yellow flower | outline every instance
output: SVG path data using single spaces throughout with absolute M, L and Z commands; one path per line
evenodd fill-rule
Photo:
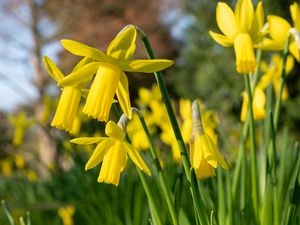
M 209 33 L 214 40 L 221 45 L 225 47 L 229 47 L 233 45 L 234 47 L 236 58 L 236 68 L 239 73 L 247 73 L 254 72 L 256 64 L 255 59 L 254 51 L 254 47 L 261 41 L 264 35 L 262 31 L 264 20 L 264 16 L 263 7 L 261 2 L 259 2 L 255 11 L 251 0 L 238 0 L 235 9 L 235 13 L 225 2 L 219 2 L 217 6 L 216 12 L 216 16 L 218 27 L 222 31 L 224 35 L 219 34 L 211 31 Z
M 33 170 L 29 169 L 26 174 L 28 181 L 32 183 L 36 182 L 38 180 L 38 176 L 36 172 Z
M 26 118 L 26 116 L 25 112 L 21 112 L 16 116 L 15 117 L 11 115 L 10 114 L 8 118 L 10 123 L 15 126 L 13 137 L 12 144 L 17 147 L 21 145 L 23 142 L 25 131 L 28 128 L 34 123 L 33 119 L 30 119 Z
M 12 165 L 10 161 L 11 160 L 6 159 L 1 161 L 0 160 L 0 164 L 2 175 L 6 177 L 10 177 L 12 174 Z
M 276 95 L 278 95 L 279 91 L 281 75 L 282 67 L 282 59 L 280 55 L 276 54 L 274 54 L 271 60 L 270 66 L 269 64 L 268 66 L 264 60 L 261 64 L 261 68 L 264 73 L 265 73 L 258 84 L 258 86 L 264 89 L 272 82 L 275 92 Z M 288 56 L 286 64 L 286 76 L 290 73 L 294 66 L 294 60 L 292 56 Z M 287 85 L 285 84 L 282 95 L 282 100 L 286 100 L 289 96 L 288 92 Z
M 61 218 L 63 221 L 63 225 L 71 225 L 75 224 L 73 222 L 73 218 L 75 211 L 75 207 L 72 205 L 67 205 L 69 206 L 61 207 L 58 209 L 58 213 Z
M 132 115 L 131 108 L 128 85 L 128 80 L 124 72 L 139 72 L 150 73 L 162 70 L 172 65 L 173 61 L 164 59 L 146 60 L 130 60 L 135 50 L 135 43 L 137 32 L 135 26 L 128 26 L 123 29 L 109 45 L 105 54 L 99 50 L 72 40 L 62 40 L 63 47 L 75 55 L 88 57 L 95 60 L 95 62 L 90 63 L 78 70 L 77 72 L 70 75 L 60 81 L 58 85 L 67 86 L 72 86 L 82 82 L 87 82 L 96 74 L 92 82 L 83 111 L 83 113 L 100 121 L 107 121 L 109 116 L 110 110 L 114 96 L 116 95 L 121 108 L 128 118 L 131 119 Z
M 16 168 L 20 170 L 24 169 L 25 165 L 25 161 L 23 156 L 21 154 L 17 154 L 14 156 L 14 160 Z
M 270 38 L 264 38 L 263 42 L 262 49 L 267 50 L 283 50 L 284 48 L 288 33 L 291 31 L 292 27 L 286 20 L 278 16 L 272 15 L 267 16 L 267 20 L 269 28 L 269 34 Z M 293 3 L 290 7 L 290 11 L 293 22 L 294 28 L 298 29 L 297 30 L 297 33 L 300 32 L 300 11 L 297 3 Z M 299 62 L 300 58 L 299 50 L 299 46 L 298 46 L 295 38 L 292 38 L 291 43 L 290 41 L 289 49 L 290 53 L 294 56 L 297 61 Z
M 183 139 L 185 143 L 189 143 L 190 135 L 191 137 L 192 127 L 192 105 L 190 100 L 181 98 L 179 101 L 179 110 L 182 120 L 181 131 Z
M 190 159 L 192 167 L 195 169 L 195 172 L 198 179 L 203 179 L 209 177 L 216 175 L 214 170 L 219 163 L 224 169 L 228 168 L 227 164 L 218 149 L 216 144 L 206 133 L 203 127 L 199 107 L 197 100 L 193 102 L 193 132 L 191 137 L 190 146 Z
M 52 121 L 51 126 L 73 133 L 76 132 L 74 122 L 76 117 L 80 102 L 81 96 L 82 95 L 81 90 L 83 87 L 83 83 L 76 84 L 78 85 L 64 87 L 62 91 L 54 117 Z M 64 77 L 64 75 L 50 58 L 43 56 L 43 62 L 47 71 L 52 78 L 57 82 L 61 81 Z M 74 73 L 89 62 L 90 62 L 90 59 L 84 58 L 76 65 L 71 74 Z
M 266 104 L 266 98 L 265 94 L 263 90 L 260 86 L 256 86 L 254 92 L 252 105 L 253 107 L 253 111 L 254 119 L 256 120 L 260 120 L 265 118 L 266 114 L 265 106 Z M 248 96 L 246 92 L 243 92 L 242 94 L 243 100 L 241 112 L 241 120 L 243 123 L 246 119 L 247 114 L 248 110 Z
M 150 171 L 140 155 L 136 149 L 131 145 L 125 141 L 125 133 L 117 124 L 110 120 L 106 125 L 105 132 L 108 137 L 94 137 L 76 138 L 70 141 L 77 144 L 88 144 L 99 143 L 96 148 L 86 165 L 85 169 L 87 170 L 93 168 L 102 162 L 100 173 L 98 178 L 98 182 L 102 182 L 109 183 L 113 184 L 117 186 L 119 183 L 121 173 L 126 165 L 127 161 L 127 153 L 131 159 L 140 170 L 144 171 L 147 175 L 151 176 Z
M 160 127 L 162 130 L 161 134 L 160 135 L 161 140 L 167 145 L 171 146 L 173 160 L 177 163 L 180 163 L 181 161 L 181 156 L 177 141 L 172 128 L 170 121 L 167 118 L 160 126 Z

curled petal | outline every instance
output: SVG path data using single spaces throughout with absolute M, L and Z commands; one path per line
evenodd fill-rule
M 164 69 L 171 66 L 174 62 L 173 60 L 159 59 L 152 59 L 150 60 L 132 60 L 126 61 L 120 64 L 120 68 L 124 71 L 132 72 L 136 72 L 151 73 L 163 70 Z
M 116 90 L 116 94 L 122 110 L 129 119 L 133 118 L 132 117 L 132 111 L 131 106 L 129 93 L 128 80 L 124 72 L 121 72 L 121 75 L 120 80 L 118 86 Z
M 87 145 L 97 143 L 107 138 L 105 137 L 83 137 L 79 138 L 75 138 L 70 141 L 71 143 L 83 145 Z
M 232 38 L 235 36 L 238 31 L 238 27 L 237 23 L 236 18 L 232 10 L 226 3 L 220 2 L 219 2 L 217 6 L 216 13 L 216 18 L 219 29 L 224 33 L 227 37 Z
M 117 139 L 121 141 L 124 140 L 125 136 L 125 132 L 114 122 L 113 121 L 109 121 L 106 125 L 105 131 L 106 135 L 108 135 L 110 137 Z
M 282 47 L 284 47 L 285 42 L 287 38 L 288 33 L 291 27 L 289 23 L 284 19 L 278 16 L 270 15 L 267 18 L 267 19 L 269 26 L 269 32 L 272 39 L 279 43 L 281 43 Z
M 58 68 L 55 64 L 49 57 L 45 56 L 43 56 L 42 59 L 46 69 L 49 74 L 52 78 L 58 82 L 64 78 L 64 75 L 63 74 Z
M 226 36 L 210 31 L 209 32 L 210 36 L 219 44 L 225 47 L 227 47 L 232 46 L 233 42 L 232 39 L 231 39 Z
M 114 143 L 109 139 L 106 138 L 106 139 L 99 143 L 94 151 L 92 155 L 88 161 L 85 167 L 85 170 L 91 169 L 98 165 L 103 159 L 105 155 L 109 150 Z

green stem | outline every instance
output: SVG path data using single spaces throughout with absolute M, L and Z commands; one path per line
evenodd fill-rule
M 172 107 L 170 98 L 167 89 L 163 80 L 161 72 L 154 72 L 155 77 L 158 85 L 160 89 L 167 112 L 170 119 L 174 134 L 179 148 L 184 169 L 187 179 L 189 182 L 197 213 L 200 218 L 201 224 L 207 224 L 203 217 L 202 206 L 200 197 L 198 183 L 194 181 L 197 180 L 195 172 L 191 167 L 185 144 L 183 140 L 182 136 L 176 117 L 173 107 Z M 146 35 L 143 30 L 137 27 L 139 33 L 142 41 L 147 52 L 149 59 L 156 59 L 150 43 Z
M 163 225 L 162 219 L 161 219 L 159 211 L 155 203 L 153 195 L 147 182 L 146 175 L 141 171 L 137 168 L 136 168 L 141 181 L 148 200 L 150 209 L 153 214 L 154 220 L 156 221 L 157 225 Z M 122 116 L 121 115 L 116 105 L 114 104 L 113 103 L 112 108 L 113 112 L 115 117 L 118 119 Z M 129 143 L 131 142 L 129 137 L 126 134 L 126 138 Z
M 252 91 L 251 91 L 249 75 L 245 74 L 244 77 L 245 84 L 247 92 L 248 98 L 248 113 L 250 117 L 250 130 L 251 150 L 251 174 L 252 194 L 252 198 L 254 210 L 254 214 L 257 221 L 258 218 L 258 194 L 257 173 L 257 166 L 256 151 L 255 130 L 254 119 L 253 108 L 253 104 Z
M 134 108 L 133 107 L 133 112 L 135 112 L 138 116 L 145 133 L 147 140 L 149 144 L 151 153 L 154 163 L 154 165 L 158 173 L 163 192 L 163 196 L 164 196 L 167 203 L 168 208 L 174 225 L 179 225 L 174 204 L 172 200 L 170 190 L 168 189 L 166 179 L 159 161 L 159 158 L 152 139 L 148 128 L 145 122 L 144 118 L 142 114 L 138 109 Z
M 280 110 L 282 101 L 282 95 L 286 80 L 286 66 L 287 58 L 289 54 L 289 46 L 291 39 L 291 35 L 289 34 L 286 41 L 285 46 L 283 53 L 282 62 L 282 66 L 281 75 L 279 92 L 276 100 L 274 112 L 274 125 L 275 131 L 277 130 L 278 122 L 280 114 Z

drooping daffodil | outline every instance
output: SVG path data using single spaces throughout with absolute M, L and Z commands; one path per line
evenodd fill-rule
M 135 41 L 136 41 L 137 31 L 135 26 L 129 25 L 123 29 L 109 45 L 105 54 L 101 51 L 97 49 L 72 40 L 62 40 L 63 47 L 74 55 L 87 57 L 95 60 L 95 61 L 84 66 L 76 72 L 66 77 L 59 82 L 59 85 L 66 86 L 73 86 L 91 79 L 95 76 L 91 84 L 85 105 L 83 109 L 83 113 L 100 121 L 107 121 L 108 119 L 113 99 L 116 93 L 117 98 L 122 110 L 130 120 L 132 116 L 131 107 L 128 84 L 128 80 L 124 72 L 139 72 L 150 73 L 162 70 L 172 65 L 174 61 L 164 59 L 142 60 L 137 59 L 133 60 L 130 60 L 135 51 L 136 46 Z
M 62 91 L 54 117 L 51 123 L 51 126 L 67 131 L 71 133 L 76 133 L 77 124 L 76 119 L 82 93 L 82 90 L 84 86 L 83 82 L 76 85 L 63 87 Z M 65 76 L 64 75 L 51 59 L 46 56 L 43 56 L 43 62 L 48 73 L 56 82 L 60 82 Z M 76 73 L 77 70 L 92 61 L 86 57 L 81 60 L 75 67 L 72 73 Z
M 264 14 L 263 9 L 262 2 L 259 2 L 255 11 L 251 0 L 238 0 L 233 13 L 232 9 L 224 2 L 219 2 L 217 6 L 216 13 L 216 18 L 219 29 L 223 32 L 224 35 L 220 34 L 210 31 L 209 33 L 214 40 L 221 45 L 225 47 L 233 46 L 235 51 L 236 59 L 236 68 L 237 72 L 242 74 L 254 72 L 255 70 L 256 64 L 254 51 L 254 47 L 258 47 L 258 45 L 262 39 L 265 34 L 263 30 L 264 20 Z
M 195 171 L 196 175 L 198 179 L 203 179 L 208 177 L 215 176 L 215 172 L 214 169 L 220 164 L 222 168 L 226 169 L 228 168 L 227 164 L 218 149 L 216 144 L 210 136 L 206 134 L 205 130 L 202 124 L 201 115 L 198 102 L 196 99 L 192 104 L 193 124 L 193 131 L 191 136 L 190 145 L 190 158 L 191 164 Z
M 289 32 L 296 28 L 296 32 L 292 32 L 293 35 L 289 46 L 289 51 L 295 58 L 299 63 L 300 59 L 299 47 L 300 49 L 299 43 L 300 21 L 300 11 L 297 3 L 295 1 L 290 7 L 290 11 L 294 27 L 292 27 L 287 20 L 278 16 L 274 15 L 269 15 L 267 18 L 267 22 L 269 29 L 269 38 L 264 38 L 262 48 L 264 50 L 272 50 L 279 51 L 284 49 Z
M 70 141 L 73 143 L 84 145 L 87 144 L 99 143 L 98 144 L 92 155 L 87 163 L 85 167 L 86 170 L 93 168 L 102 162 L 100 173 L 98 178 L 98 182 L 110 183 L 115 185 L 119 185 L 120 175 L 125 167 L 127 162 L 127 154 L 137 167 L 151 177 L 151 172 L 137 150 L 130 144 L 125 141 L 125 132 L 117 124 L 110 120 L 106 125 L 105 132 L 108 137 L 88 137 L 76 138 Z

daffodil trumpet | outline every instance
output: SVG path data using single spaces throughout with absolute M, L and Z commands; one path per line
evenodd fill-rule
M 75 86 L 81 83 L 86 83 L 95 76 L 92 82 L 83 111 L 83 113 L 100 121 L 106 121 L 108 120 L 111 107 L 114 96 L 116 95 L 122 110 L 130 120 L 132 116 L 131 107 L 128 84 L 128 80 L 124 72 L 136 72 L 151 73 L 162 70 L 172 65 L 174 61 L 165 59 L 147 60 L 130 60 L 135 51 L 136 45 L 135 43 L 137 34 L 135 26 L 129 25 L 124 28 L 109 45 L 105 54 L 101 51 L 97 49 L 72 40 L 62 40 L 63 47 L 74 55 L 87 57 L 95 61 L 84 66 L 76 72 L 71 74 L 58 82 L 60 86 Z

